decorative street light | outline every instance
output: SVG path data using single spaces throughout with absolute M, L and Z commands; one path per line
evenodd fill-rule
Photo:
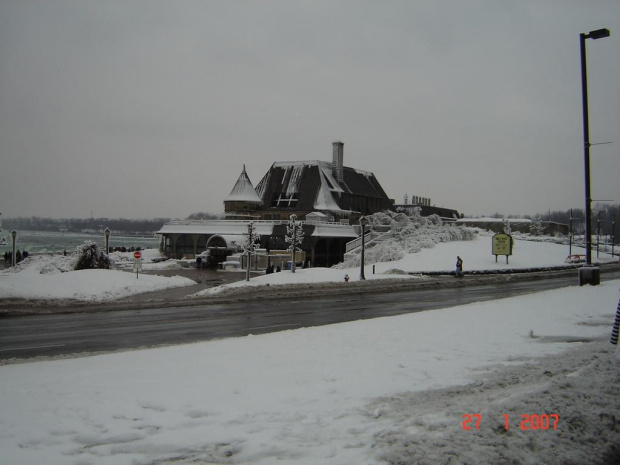
M 365 260 L 365 227 L 368 221 L 363 215 L 359 220 L 361 228 L 361 246 L 360 269 L 360 280 L 365 280 L 365 274 L 364 270 Z
M 12 243 L 12 267 L 16 267 L 16 239 L 17 233 L 16 229 L 11 231 Z
M 588 266 L 592 264 L 591 249 L 591 205 L 590 182 L 590 150 L 588 112 L 587 78 L 586 63 L 586 47 L 585 43 L 586 39 L 591 39 L 596 40 L 601 38 L 610 37 L 610 30 L 603 28 L 598 30 L 592 31 L 587 34 L 583 33 L 580 34 L 581 67 L 582 83 L 583 128 L 584 138 L 584 162 L 585 184 L 585 219 L 586 263 Z
M 109 244 L 110 230 L 107 226 L 104 231 L 105 239 L 105 247 L 106 255 L 109 254 Z
M 251 257 L 255 252 L 257 245 L 256 243 L 258 239 L 254 226 L 254 222 L 248 222 L 248 229 L 247 238 L 243 245 L 243 249 L 245 254 L 247 254 L 246 282 L 250 280 L 250 267 Z

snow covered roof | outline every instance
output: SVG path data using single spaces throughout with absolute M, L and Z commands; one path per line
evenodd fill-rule
M 263 202 L 254 188 L 246 172 L 245 165 L 243 165 L 243 169 L 238 179 L 228 197 L 223 201 L 231 201 L 248 202 L 260 204 Z
M 357 237 L 357 233 L 355 231 L 353 226 L 347 225 L 331 224 L 319 223 L 314 225 L 314 229 L 311 234 L 312 237 L 342 237 L 349 238 L 353 239 Z
M 229 240 L 247 234 L 248 226 L 249 221 L 221 220 L 177 220 L 164 224 L 156 234 L 192 234 L 217 235 L 223 237 L 228 244 Z M 307 223 L 312 230 L 309 236 L 320 237 L 348 237 L 353 238 L 358 237 L 353 227 L 347 224 L 335 223 Z M 278 227 L 282 228 L 286 225 L 287 221 L 252 221 L 256 234 L 263 236 L 271 236 L 275 234 L 274 228 Z
M 182 220 L 178 221 L 172 221 L 163 225 L 157 234 L 207 234 L 230 235 L 242 235 L 247 233 L 248 225 L 249 221 L 219 220 L 193 221 L 189 220 L 185 221 Z M 274 222 L 262 221 L 253 221 L 256 232 L 261 235 L 271 235 L 275 224 Z
M 377 199 L 382 208 L 389 208 L 390 202 L 388 198 L 373 173 L 347 167 L 343 167 L 343 182 L 338 182 L 333 174 L 331 162 L 315 160 L 311 161 L 277 162 L 272 165 L 270 169 L 257 186 L 256 191 L 262 198 L 263 204 L 266 208 L 295 208 L 296 210 L 334 212 L 340 213 L 352 211 L 358 211 L 359 207 L 350 203 L 353 197 Z

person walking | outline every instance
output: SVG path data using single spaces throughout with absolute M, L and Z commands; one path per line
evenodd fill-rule
M 456 267 L 456 276 L 458 277 L 462 277 L 463 275 L 463 261 L 460 256 L 457 256 Z

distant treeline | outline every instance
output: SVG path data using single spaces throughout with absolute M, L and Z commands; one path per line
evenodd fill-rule
M 211 220 L 215 220 L 222 219 L 224 215 L 220 214 L 215 214 L 207 212 L 197 212 L 189 215 L 187 219 L 192 220 L 205 220 L 203 219 Z
M 170 221 L 170 218 L 139 219 L 133 219 L 89 218 L 85 219 L 65 218 L 58 219 L 54 218 L 46 218 L 33 216 L 27 217 L 3 218 L 3 222 L 2 226 L 4 230 L 19 230 L 42 231 L 56 232 L 60 231 L 73 232 L 102 232 L 106 227 L 115 232 L 121 232 L 127 234 L 151 234 L 161 229 L 164 224 Z M 204 212 L 199 212 L 190 214 L 188 219 L 220 219 L 221 215 Z
M 612 227 L 612 220 L 615 220 L 615 235 L 619 235 L 620 231 L 617 226 L 620 221 L 620 204 L 612 204 L 594 203 L 591 208 L 592 212 L 591 221 L 593 234 L 597 234 L 597 229 L 600 225 L 601 234 L 613 234 Z M 546 213 L 531 216 L 527 215 L 515 216 L 496 214 L 492 215 L 492 217 L 511 219 L 511 217 L 526 218 L 535 220 L 548 221 L 569 225 L 571 216 L 571 209 L 564 211 L 550 211 Z M 572 209 L 572 222 L 575 233 L 582 234 L 585 230 L 584 213 L 584 209 Z
M 171 220 L 167 218 L 143 219 L 114 219 L 106 218 L 70 219 L 60 219 L 36 217 L 3 218 L 3 228 L 6 230 L 18 230 L 43 231 L 56 232 L 60 231 L 73 232 L 102 232 L 106 227 L 115 232 L 121 232 L 127 234 L 151 234 L 161 229 L 162 225 Z
M 77 219 L 59 219 L 36 217 L 17 217 L 15 218 L 3 218 L 3 229 L 9 230 L 65 231 L 74 232 L 92 231 L 97 232 L 103 231 L 107 227 L 114 231 L 129 234 L 151 234 L 161 229 L 164 224 L 171 220 L 167 218 L 143 219 L 119 219 L 99 218 Z M 601 234 L 618 234 L 619 230 L 612 232 L 612 219 L 620 223 L 620 204 L 609 204 L 597 203 L 592 206 L 592 222 L 593 234 L 597 233 L 597 228 L 600 224 Z M 571 216 L 571 210 L 564 211 L 550 211 L 546 213 L 534 215 L 505 215 L 497 213 L 490 216 L 497 218 L 527 218 L 535 220 L 548 221 L 569 225 Z M 574 231 L 578 234 L 584 232 L 584 209 L 573 209 L 572 214 Z M 210 219 L 222 219 L 222 215 L 205 212 L 197 212 L 189 215 L 187 219 L 193 220 Z

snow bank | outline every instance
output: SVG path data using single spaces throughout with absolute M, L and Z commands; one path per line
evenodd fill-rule
M 155 249 L 147 249 L 141 251 L 142 257 L 142 270 L 147 271 L 171 270 L 182 269 L 177 260 L 168 259 Z M 134 260 L 133 256 L 133 252 L 114 252 L 110 254 L 110 256 L 114 262 L 115 269 L 132 269 Z M 160 260 L 155 262 L 152 260 Z
M 179 287 L 189 286 L 195 284 L 193 280 L 177 276 L 169 278 L 142 274 L 137 279 L 135 274 L 116 270 L 90 270 L 72 271 L 76 257 L 66 257 L 58 255 L 31 255 L 14 269 L 3 270 L 0 274 L 0 299 L 63 300 L 73 300 L 99 302 L 112 300 L 140 293 Z

